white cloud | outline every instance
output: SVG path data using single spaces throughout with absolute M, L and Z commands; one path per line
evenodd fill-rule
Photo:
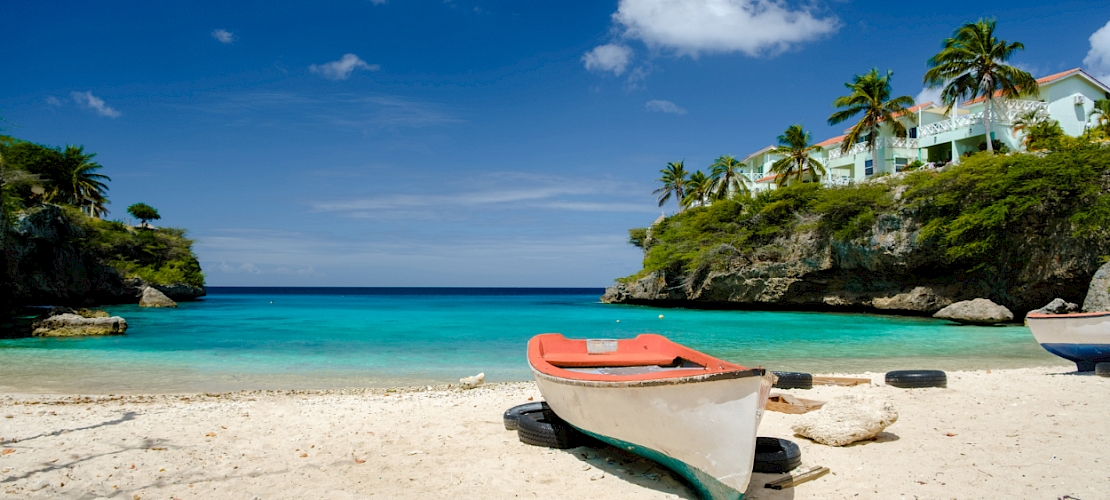
M 236 39 L 233 33 L 224 29 L 216 29 L 211 32 L 211 36 L 215 39 L 224 44 L 229 44 L 233 43 Z
M 226 262 L 221 262 L 218 267 L 220 271 L 226 274 L 260 274 L 263 272 L 252 263 L 246 262 L 234 267 Z
M 611 71 L 618 76 L 624 72 L 631 60 L 632 56 L 632 50 L 628 47 L 624 45 L 611 43 L 605 45 L 597 46 L 585 54 L 582 58 L 586 68 L 590 70 Z
M 679 55 L 697 56 L 702 53 L 725 52 L 742 52 L 751 56 L 776 53 L 786 50 L 795 44 L 816 39 L 836 31 L 841 23 L 834 17 L 819 17 L 809 6 L 792 9 L 782 0 L 620 0 L 617 11 L 612 15 L 613 20 L 624 28 L 623 36 L 641 40 L 650 47 L 670 50 Z
M 650 111 L 677 114 L 686 114 L 687 112 L 685 109 L 678 106 L 672 102 L 664 100 L 650 100 L 645 103 L 645 108 Z
M 1110 83 L 1110 22 L 1106 22 L 1108 23 L 1092 34 L 1089 39 L 1090 44 L 1090 48 L 1082 63 L 1086 66 L 1088 72 L 1104 83 Z
M 91 91 L 81 92 L 73 91 L 70 95 L 73 100 L 79 104 L 95 111 L 101 116 L 116 118 L 122 115 L 120 112 L 107 105 L 104 100 L 93 95 Z
M 349 53 L 344 55 L 338 60 L 319 65 L 314 64 L 309 67 L 310 71 L 332 80 L 347 80 L 355 69 L 365 69 L 371 71 L 377 71 L 381 67 L 377 64 L 371 65 L 367 63 L 354 54 Z
M 382 5 L 387 3 L 387 0 L 370 0 L 370 2 L 374 5 Z
M 62 103 L 63 104 L 61 100 L 54 96 L 46 96 L 44 100 L 48 105 L 55 106 L 62 106 Z
M 942 105 L 940 96 L 943 89 L 942 86 L 934 89 L 927 88 L 923 88 L 922 91 L 917 94 L 915 98 L 915 104 L 923 104 L 929 102 L 931 102 L 939 106 Z

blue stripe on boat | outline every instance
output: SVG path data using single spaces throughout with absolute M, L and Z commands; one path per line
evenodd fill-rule
M 596 439 L 656 462 L 679 474 L 689 482 L 702 500 L 741 500 L 744 496 L 744 492 L 740 492 L 728 486 L 702 471 L 676 459 L 654 450 L 621 440 L 601 435 L 580 428 L 574 427 L 580 431 Z
M 1084 344 L 1062 343 L 1041 343 L 1042 347 L 1053 354 L 1078 363 L 1087 363 L 1110 362 L 1110 344 Z

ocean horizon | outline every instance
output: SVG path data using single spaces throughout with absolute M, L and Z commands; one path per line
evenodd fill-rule
M 1063 362 L 1041 349 L 1024 326 L 971 327 L 928 318 L 828 312 L 678 309 L 600 303 L 600 288 L 317 287 L 210 287 L 207 298 L 171 309 L 148 309 L 129 304 L 105 308 L 129 321 L 127 335 L 84 338 L 29 338 L 0 340 L 0 389 L 9 392 L 136 393 L 147 392 L 206 392 L 258 389 L 313 389 L 409 386 L 457 383 L 458 378 L 483 372 L 490 382 L 531 380 L 524 350 L 528 339 L 539 333 L 558 332 L 573 338 L 628 338 L 640 333 L 656 333 L 728 361 L 776 370 L 840 373 L 912 368 L 979 369 L 1058 365 Z

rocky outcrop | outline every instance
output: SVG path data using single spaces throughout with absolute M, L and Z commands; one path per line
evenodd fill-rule
M 139 303 L 139 307 L 149 307 L 153 308 L 170 307 L 170 308 L 177 307 L 177 303 L 170 299 L 164 294 L 156 288 L 148 286 L 149 287 L 144 288 Z
M 127 329 L 127 324 L 123 317 L 110 317 L 103 316 L 95 317 L 87 317 L 73 313 L 63 313 L 50 316 L 32 323 L 32 335 L 43 337 L 60 337 L 110 335 L 124 334 Z
M 82 228 L 71 223 L 60 207 L 45 205 L 20 215 L 9 232 L 9 241 L 5 250 L 11 284 L 12 301 L 17 304 L 49 304 L 72 305 L 104 304 L 134 302 L 134 291 L 127 286 L 115 268 L 105 264 L 90 250 L 83 240 L 86 236 Z
M 1076 312 L 1079 310 L 1079 306 L 1074 303 L 1068 302 L 1060 298 L 1056 298 L 1048 304 L 1040 308 L 1030 311 L 1029 314 L 1035 313 L 1044 314 L 1066 314 Z
M 979 298 L 971 300 L 954 303 L 942 309 L 933 315 L 934 318 L 949 320 L 965 324 L 990 325 L 1013 320 L 1014 316 L 1010 310 L 1003 306 L 999 305 L 988 299 Z
M 153 286 L 174 301 L 190 301 L 206 295 L 206 288 L 180 284 L 164 285 L 147 283 L 139 278 L 124 279 L 115 268 L 107 264 L 95 253 L 87 242 L 88 236 L 83 228 L 73 223 L 61 208 L 53 205 L 43 205 L 20 214 L 9 231 L 5 254 L 10 280 L 10 305 L 30 305 L 47 304 L 73 306 L 107 304 L 138 303 L 146 286 Z
M 809 438 L 818 443 L 833 446 L 842 446 L 875 437 L 898 419 L 897 412 L 889 399 L 858 395 L 843 395 L 835 398 L 818 410 L 799 416 L 791 428 L 798 435 Z
M 1066 226 L 1029 240 L 1022 267 L 1007 284 L 974 270 L 954 268 L 944 260 L 943 252 L 920 241 L 920 227 L 909 208 L 895 214 L 881 214 L 865 235 L 844 242 L 811 229 L 795 231 L 751 252 L 722 244 L 708 252 L 707 263 L 696 269 L 685 269 L 678 265 L 649 273 L 642 278 L 616 284 L 605 291 L 601 302 L 703 308 L 797 309 L 862 311 L 929 316 L 955 303 L 985 296 L 1021 314 L 1058 297 L 1078 302 L 1097 266 L 1092 248 L 1077 248 Z M 801 220 L 798 227 L 813 226 L 815 221 Z M 645 252 L 651 247 L 650 237 L 645 244 Z
M 1086 296 L 1083 305 L 1083 310 L 1087 312 L 1093 312 L 1110 311 L 1110 261 L 1100 267 L 1090 282 Z

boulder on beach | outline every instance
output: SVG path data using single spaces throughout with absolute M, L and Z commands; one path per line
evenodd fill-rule
M 972 300 L 957 302 L 945 307 L 933 315 L 934 318 L 945 319 L 965 324 L 988 325 L 1014 320 L 1013 313 L 1005 307 L 984 298 L 978 298 Z
M 1080 309 L 1077 304 L 1068 302 L 1060 298 L 1056 298 L 1048 304 L 1038 309 L 1030 311 L 1029 314 L 1035 313 L 1044 314 L 1066 314 L 1076 312 Z
M 1110 311 L 1110 261 L 1099 268 L 1093 277 L 1090 283 L 1086 297 L 1083 304 L 1083 310 L 1086 312 L 1095 312 Z
M 142 296 L 139 303 L 140 307 L 177 307 L 177 303 L 172 300 L 156 288 L 148 286 L 142 290 Z
M 113 335 L 124 334 L 127 329 L 126 319 L 118 316 L 110 317 L 87 317 L 74 313 L 61 313 L 36 321 L 32 325 L 32 335 L 43 337 L 61 337 L 103 335 Z
M 832 446 L 841 446 L 875 437 L 886 428 L 897 421 L 898 416 L 890 399 L 859 395 L 843 395 L 835 398 L 818 410 L 801 415 L 791 427 L 793 432 L 821 444 Z
M 462 389 L 472 389 L 478 386 L 483 384 L 485 376 L 484 372 L 476 375 L 462 378 L 459 381 Z

